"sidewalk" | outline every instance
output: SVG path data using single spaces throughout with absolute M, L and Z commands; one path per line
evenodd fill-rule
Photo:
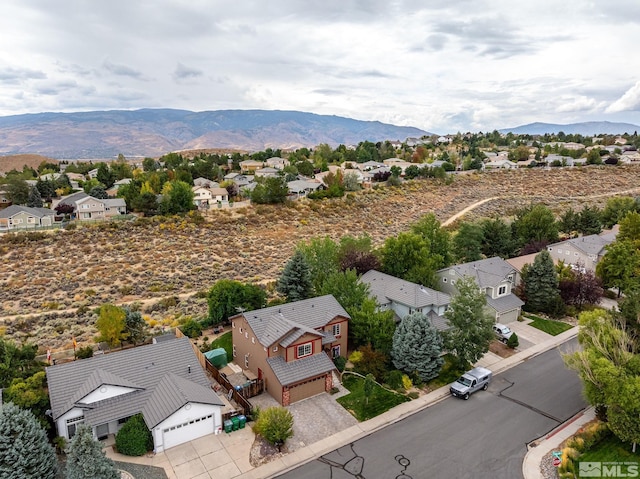
M 241 479 L 265 479 L 286 472 L 327 453 L 357 440 L 439 402 L 450 395 L 448 385 L 409 402 L 404 403 L 381 415 L 353 426 L 334 435 L 259 467 L 246 472 L 237 477 Z M 496 374 L 515 366 L 529 359 L 555 347 L 577 335 L 577 326 L 559 335 L 546 340 L 514 355 L 491 364 L 492 371 Z M 539 474 L 540 461 L 542 456 L 558 445 L 554 441 L 562 442 L 562 434 L 572 434 L 572 426 L 577 428 L 584 423 L 577 420 L 561 432 L 562 425 L 556 430 L 558 435 L 548 434 L 549 442 L 543 442 L 537 449 L 541 454 L 540 459 L 536 459 L 535 455 L 527 455 L 523 464 L 523 472 L 526 468 L 525 479 L 537 479 L 543 476 L 528 475 L 533 472 Z
M 578 431 L 583 426 L 595 418 L 595 411 L 593 407 L 589 407 L 575 416 L 546 435 L 528 445 L 528 450 L 523 462 L 523 475 L 525 479 L 544 479 L 540 466 L 544 456 L 554 450 L 559 450 L 560 444 Z

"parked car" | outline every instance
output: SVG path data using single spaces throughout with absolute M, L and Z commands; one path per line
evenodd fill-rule
M 493 330 L 499 340 L 506 344 L 508 340 L 512 335 L 513 333 L 509 327 L 501 323 L 497 323 L 493 325 Z
M 491 371 L 482 367 L 477 367 L 464 374 L 453 383 L 450 386 L 450 391 L 452 395 L 467 400 L 471 394 L 481 389 L 485 390 L 488 388 L 492 375 Z

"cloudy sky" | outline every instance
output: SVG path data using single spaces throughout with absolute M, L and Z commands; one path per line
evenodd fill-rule
M 493 130 L 538 121 L 556 123 L 596 120 L 623 121 L 640 124 L 640 3 L 636 0 L 330 0 L 314 1 L 292 0 L 107 0 L 5 0 L 0 3 L 0 115 L 58 111 L 153 108 L 174 108 L 194 110 L 247 109 L 296 110 L 414 126 L 438 133 Z

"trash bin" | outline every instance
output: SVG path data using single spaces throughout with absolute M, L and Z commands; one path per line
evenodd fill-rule
M 235 416 L 231 418 L 233 432 L 239 429 L 239 418 L 236 416 Z
M 230 420 L 225 420 L 224 423 L 224 427 L 225 433 L 229 433 L 232 432 L 233 428 L 233 422 Z
M 246 421 L 246 416 L 244 415 L 240 415 L 238 416 L 239 424 L 239 429 L 243 429 L 245 427 Z

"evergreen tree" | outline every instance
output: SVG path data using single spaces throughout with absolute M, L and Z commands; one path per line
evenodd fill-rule
M 453 239 L 453 250 L 455 255 L 460 263 L 476 261 L 482 259 L 482 246 L 485 239 L 483 228 L 477 224 L 465 222 L 461 224 L 456 234 Z
M 496 218 L 483 221 L 481 224 L 482 227 L 484 240 L 482 246 L 482 252 L 488 259 L 497 256 L 503 258 L 510 258 L 515 255 L 517 247 L 516 242 L 513 237 L 512 228 L 501 218 Z
M 443 363 L 441 352 L 443 344 L 441 336 L 423 313 L 415 312 L 405 317 L 400 323 L 394 332 L 391 354 L 393 363 L 396 368 L 407 373 L 416 372 L 422 381 L 427 382 L 437 376 Z
M 465 277 L 456 282 L 457 295 L 453 295 L 449 308 L 444 314 L 449 324 L 450 328 L 443 333 L 444 344 L 446 349 L 457 357 L 459 364 L 465 367 L 476 362 L 488 351 L 490 342 L 494 337 L 492 327 L 495 321 L 485 310 L 486 300 L 485 294 L 480 291 L 474 279 L 470 277 Z
M 301 252 L 297 250 L 285 266 L 284 270 L 277 282 L 276 288 L 277 292 L 285 296 L 288 302 L 293 302 L 309 298 L 313 295 L 313 288 L 309 266 Z
M 102 445 L 94 439 L 91 427 L 87 425 L 83 424 L 78 427 L 75 435 L 70 442 L 66 468 L 66 479 L 84 479 L 88 478 L 97 479 L 119 479 L 120 475 L 111 459 L 107 458 L 102 450 Z
M 526 309 L 533 311 L 538 311 L 548 313 L 555 313 L 561 300 L 559 296 L 559 291 L 558 287 L 559 283 L 557 272 L 552 259 L 548 251 L 543 249 L 535 258 L 534 262 L 530 266 L 524 279 L 526 302 Z
M 109 168 L 106 163 L 100 163 L 97 168 L 96 179 L 107 189 L 112 187 L 115 182 L 115 176 Z
M 141 342 L 143 342 L 146 337 L 147 324 L 142 317 L 141 313 L 138 311 L 132 311 L 129 307 L 124 307 L 125 315 L 125 329 L 128 335 L 127 340 L 135 345 Z
M 88 193 L 90 197 L 91 196 L 98 199 L 107 199 L 108 195 L 105 189 L 102 185 L 97 185 L 92 187 Z
M 39 208 L 43 208 L 43 201 L 40 192 L 37 187 L 33 186 L 29 190 L 28 200 L 26 204 L 28 207 Z
M 57 462 L 54 449 L 48 442 L 46 433 L 33 414 L 28 410 L 22 409 L 10 402 L 0 407 L 0 477 L 8 479 L 52 479 L 56 476 L 57 468 Z
M 581 211 L 579 215 L 579 228 L 580 232 L 584 235 L 598 234 L 602 231 L 601 214 L 600 210 L 596 207 L 585 206 Z

